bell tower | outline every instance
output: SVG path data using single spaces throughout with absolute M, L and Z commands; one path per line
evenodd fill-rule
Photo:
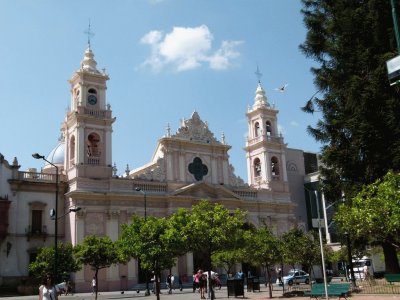
M 112 116 L 111 106 L 106 102 L 106 93 L 107 87 L 106 83 L 109 78 L 104 69 L 101 73 L 97 68 L 97 64 L 89 44 L 86 50 L 79 70 L 74 73 L 69 81 L 71 88 L 71 107 L 66 117 L 62 127 L 65 137 L 65 170 L 68 174 L 68 178 L 78 177 L 101 178 L 112 177 L 112 125 L 115 120 Z
M 286 170 L 286 159 L 285 155 L 286 145 L 281 134 L 278 131 L 277 115 L 279 111 L 269 104 L 260 80 L 256 89 L 254 102 L 253 106 L 248 108 L 248 112 L 246 114 L 248 122 L 248 135 L 245 148 L 247 161 L 248 182 L 251 187 L 267 189 L 278 192 L 289 192 L 287 173 Z

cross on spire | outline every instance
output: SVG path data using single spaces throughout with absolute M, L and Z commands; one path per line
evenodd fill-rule
M 257 69 L 255 73 L 258 79 L 258 82 L 261 83 L 261 78 L 263 74 L 259 71 L 259 67 L 257 64 Z
M 88 37 L 88 46 L 89 50 L 91 46 L 90 40 L 92 36 L 93 37 L 95 35 L 91 30 L 90 18 L 89 21 L 88 30 L 84 31 L 84 32 Z

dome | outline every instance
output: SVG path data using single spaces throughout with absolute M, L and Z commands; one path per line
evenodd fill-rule
M 46 159 L 50 162 L 58 166 L 63 166 L 64 164 L 65 145 L 64 141 L 59 141 L 59 142 L 55 148 L 49 153 Z M 46 162 L 45 166 L 49 167 L 49 163 Z

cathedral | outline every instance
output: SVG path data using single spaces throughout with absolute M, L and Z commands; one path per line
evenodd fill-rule
M 247 182 L 235 175 L 234 169 L 229 160 L 230 145 L 225 142 L 225 137 L 216 138 L 198 112 L 185 112 L 187 117 L 174 132 L 170 127 L 155 144 L 155 151 L 151 161 L 134 170 L 128 170 L 122 175 L 117 175 L 116 168 L 113 164 L 112 147 L 113 124 L 116 120 L 107 99 L 107 81 L 111 78 L 103 71 L 99 71 L 92 50 L 89 45 L 78 68 L 69 80 L 71 103 L 61 127 L 62 136 L 58 144 L 47 157 L 35 156 L 45 162 L 42 170 L 31 169 L 21 171 L 16 157 L 11 161 L 0 155 L 0 284 L 9 281 L 28 276 L 28 264 L 35 259 L 38 248 L 54 245 L 54 241 L 80 244 L 87 235 L 108 236 L 114 241 L 119 238 L 121 224 L 127 223 L 134 214 L 161 217 L 168 216 L 181 207 L 188 209 L 202 199 L 223 204 L 228 210 L 239 208 L 248 212 L 246 222 L 256 227 L 267 223 L 278 235 L 298 225 L 307 230 L 307 208 L 305 202 L 304 184 L 308 174 L 317 171 L 318 162 L 316 154 L 288 148 L 278 130 L 278 110 L 268 102 L 265 91 L 259 80 L 252 107 L 243 110 L 248 122 L 248 135 L 244 147 L 243 164 L 247 165 Z M 143 281 L 143 273 L 138 262 L 132 259 L 128 264 L 112 266 L 99 272 L 99 288 L 105 291 L 126 290 Z M 90 292 L 93 272 L 88 266 L 71 275 L 76 292 Z M 196 267 L 196 255 L 191 252 L 179 257 L 171 273 L 190 276 Z M 50 210 L 56 216 L 57 222 L 49 216 Z

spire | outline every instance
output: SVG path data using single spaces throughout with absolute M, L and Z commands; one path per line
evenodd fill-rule
M 255 73 L 257 77 L 258 81 L 258 83 L 256 91 L 255 101 L 253 107 L 253 109 L 257 109 L 257 108 L 265 106 L 269 107 L 270 106 L 265 95 L 265 92 L 261 84 L 261 78 L 263 74 L 260 72 L 259 67 L 257 64 L 257 68 Z
M 81 69 L 85 70 L 86 71 L 94 73 L 101 74 L 97 69 L 96 66 L 97 66 L 97 62 L 95 61 L 93 52 L 92 51 L 89 46 L 89 48 L 85 51 L 83 60 L 81 62 Z
M 258 79 L 258 83 L 261 84 L 261 78 L 263 74 L 260 72 L 259 67 L 257 64 L 257 69 L 255 73 Z
M 92 49 L 91 48 L 90 38 L 94 36 L 94 34 L 91 30 L 90 18 L 89 21 L 88 30 L 84 31 L 84 32 L 88 37 L 88 49 Z
M 256 109 L 260 107 L 269 107 L 270 105 L 268 102 L 265 92 L 259 81 L 255 94 L 255 101 L 253 105 L 253 109 Z
M 91 30 L 90 18 L 88 28 L 89 29 L 84 32 L 87 36 L 87 41 L 88 45 L 86 50 L 84 54 L 84 58 L 81 62 L 81 69 L 94 73 L 101 74 L 97 69 L 96 66 L 97 66 L 97 62 L 95 61 L 93 52 L 91 49 L 91 39 L 94 35 L 94 34 Z

